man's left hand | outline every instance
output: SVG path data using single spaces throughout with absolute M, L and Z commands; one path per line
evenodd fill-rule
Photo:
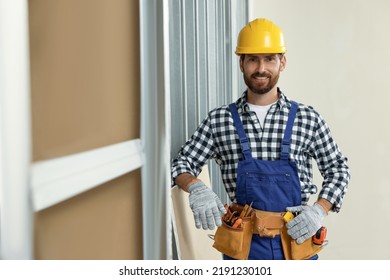
M 287 229 L 288 229 L 287 233 L 299 244 L 310 238 L 321 228 L 323 219 L 325 218 L 327 214 L 324 208 L 316 203 L 312 206 L 303 206 L 287 207 L 286 210 L 293 213 L 300 212 L 296 217 L 286 224 Z

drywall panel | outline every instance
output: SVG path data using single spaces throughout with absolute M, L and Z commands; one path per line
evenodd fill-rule
M 138 259 L 142 259 L 142 223 L 141 186 L 140 171 L 138 170 L 118 178 L 100 186 L 35 214 L 35 259 Z
M 34 161 L 71 154 L 140 137 L 139 52 L 139 28 L 138 1 L 120 0 L 116 1 L 100 0 L 60 0 L 54 1 L 37 0 L 29 2 L 30 46 L 31 58 L 31 84 L 33 155 Z

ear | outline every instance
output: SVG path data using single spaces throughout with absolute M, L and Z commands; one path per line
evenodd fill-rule
M 240 57 L 240 69 L 242 73 L 243 71 L 243 63 L 244 59 Z
M 283 71 L 285 69 L 286 65 L 286 57 L 284 54 L 280 60 L 280 71 Z

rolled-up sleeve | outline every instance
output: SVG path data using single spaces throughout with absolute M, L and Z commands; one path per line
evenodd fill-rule
M 174 184 L 176 177 L 183 173 L 189 173 L 196 177 L 198 176 L 202 169 L 202 168 L 213 155 L 214 149 L 213 142 L 213 138 L 211 126 L 209 116 L 200 124 L 198 128 L 191 137 L 181 148 L 178 153 L 177 157 L 172 160 L 171 172 L 172 178 L 172 186 Z

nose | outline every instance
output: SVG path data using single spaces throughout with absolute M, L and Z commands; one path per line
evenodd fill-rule
M 261 59 L 259 59 L 257 64 L 257 68 L 256 70 L 260 73 L 264 72 L 265 70 L 265 62 Z

